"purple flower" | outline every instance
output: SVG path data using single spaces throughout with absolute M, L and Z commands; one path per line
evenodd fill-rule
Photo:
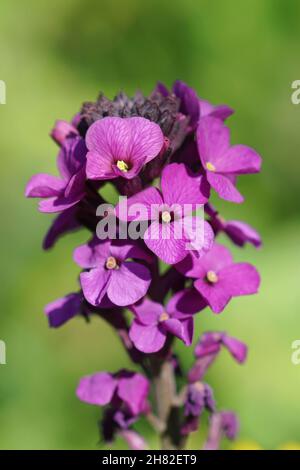
M 75 249 L 74 254 L 74 259 L 77 264 L 83 268 L 90 270 L 80 274 L 80 280 L 84 296 L 89 303 L 95 306 L 101 306 L 101 302 L 105 300 L 106 293 L 109 300 L 114 304 L 120 306 L 126 306 L 135 303 L 146 294 L 151 281 L 151 277 L 149 269 L 145 266 L 129 259 L 137 259 L 149 261 L 149 256 L 134 243 L 123 242 L 100 241 L 94 238 L 92 241 Z
M 74 126 L 74 125 L 69 123 L 69 122 L 62 120 L 57 120 L 53 129 L 50 134 L 53 139 L 59 146 L 63 145 L 63 144 L 68 137 L 77 136 L 79 135 L 78 131 Z
M 49 322 L 49 326 L 55 328 L 59 327 L 75 316 L 81 312 L 82 308 L 83 297 L 81 293 L 71 293 L 50 303 L 46 305 L 45 310 Z
M 107 117 L 97 121 L 90 126 L 86 135 L 86 144 L 88 149 L 87 160 L 87 178 L 97 180 L 110 179 L 121 177 L 128 179 L 134 178 L 140 171 L 145 164 L 149 162 L 159 154 L 164 145 L 164 136 L 159 126 L 145 118 L 139 117 L 126 118 L 114 117 Z
M 225 247 L 215 243 L 212 249 L 199 260 L 191 253 L 182 261 L 175 266 L 180 272 L 189 277 L 196 278 L 194 286 L 210 306 L 214 313 L 218 313 L 222 312 L 228 303 L 233 297 L 253 294 L 257 293 L 260 283 L 260 277 L 256 269 L 251 265 L 247 263 L 234 263 L 230 251 Z
M 201 161 L 206 173 L 208 181 L 222 199 L 238 203 L 243 202 L 243 196 L 239 193 L 234 184 L 236 176 L 244 174 L 256 173 L 260 171 L 261 163 L 261 157 L 252 149 L 244 145 L 238 145 L 230 146 L 230 134 L 229 129 L 225 126 L 221 120 L 208 116 L 200 120 L 197 129 L 197 143 Z
M 244 343 L 233 337 L 228 336 L 225 332 L 207 332 L 202 335 L 195 348 L 195 352 L 196 362 L 188 374 L 189 382 L 197 382 L 203 378 L 208 368 L 215 360 L 220 352 L 222 347 L 226 348 L 232 356 L 238 363 L 242 363 L 246 360 L 247 352 L 247 347 Z
M 132 416 L 136 416 L 147 411 L 148 407 L 147 399 L 149 391 L 149 382 L 142 374 L 129 371 L 123 370 L 118 373 L 113 375 L 106 372 L 101 372 L 91 375 L 83 377 L 80 381 L 76 391 L 76 396 L 82 401 L 94 405 L 103 406 L 115 402 L 116 407 L 124 404 Z
M 53 247 L 53 246 L 60 237 L 66 233 L 74 231 L 80 228 L 81 224 L 77 218 L 77 206 L 73 206 L 61 213 L 54 219 L 44 239 L 43 244 L 43 249 L 47 250 Z
M 26 197 L 33 197 L 45 199 L 39 203 L 39 210 L 42 212 L 61 212 L 77 204 L 83 197 L 85 193 L 85 179 L 86 181 L 85 169 L 86 149 L 84 140 L 79 136 L 66 138 L 59 152 L 57 164 L 61 176 L 59 177 L 41 173 L 33 176 L 28 183 L 25 192 Z
M 187 435 L 197 430 L 199 425 L 199 419 L 205 408 L 211 413 L 215 411 L 215 403 L 212 390 L 210 386 L 206 384 L 199 382 L 195 382 L 197 383 L 190 384 L 187 389 L 187 393 L 184 405 L 184 411 L 185 419 L 181 431 L 181 435 Z
M 221 412 L 213 414 L 210 421 L 209 436 L 204 448 L 206 450 L 218 450 L 220 447 L 222 437 L 224 436 L 231 440 L 235 439 L 235 438 L 239 431 L 239 422 L 236 416 L 233 412 L 227 411 L 223 411 Z
M 136 348 L 145 353 L 153 353 L 161 350 L 166 342 L 168 334 L 174 335 L 183 341 L 187 346 L 191 345 L 193 336 L 193 314 L 203 309 L 206 305 L 194 291 L 187 289 L 177 293 L 171 298 L 166 307 L 158 303 L 146 298 L 131 307 L 135 315 L 135 318 L 131 326 L 129 335 Z
M 164 168 L 161 179 L 161 191 L 153 187 L 148 188 L 131 197 L 126 201 L 119 204 L 116 209 L 119 218 L 123 220 L 149 220 L 150 224 L 144 234 L 144 241 L 150 250 L 166 263 L 175 264 L 184 258 L 189 253 L 189 244 L 193 245 L 198 256 L 211 248 L 213 240 L 213 231 L 207 222 L 195 216 L 191 216 L 192 211 L 199 205 L 206 204 L 208 196 L 208 188 L 202 176 L 193 176 L 189 174 L 188 169 L 184 164 L 173 163 Z M 138 215 L 132 216 L 128 214 L 135 204 L 138 209 Z M 197 235 L 202 232 L 204 236 L 197 239 Z M 126 203 L 128 212 L 123 208 Z
M 238 246 L 243 247 L 246 243 L 250 243 L 257 248 L 261 247 L 262 242 L 261 238 L 258 232 L 252 227 L 244 222 L 235 220 L 226 220 L 218 214 L 211 204 L 207 204 L 205 208 L 206 213 L 211 217 L 209 221 L 216 235 L 222 231 Z
M 234 112 L 231 108 L 225 105 L 219 105 L 215 106 L 205 100 L 200 99 L 194 89 L 190 87 L 182 81 L 178 80 L 174 83 L 172 91 L 180 100 L 180 106 L 179 110 L 181 113 L 190 117 L 189 125 L 191 130 L 195 128 L 199 120 L 204 117 L 210 115 L 225 121 Z M 157 90 L 164 96 L 170 95 L 169 91 L 162 83 L 158 83 Z

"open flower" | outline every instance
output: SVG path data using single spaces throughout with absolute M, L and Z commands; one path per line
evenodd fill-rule
M 106 372 L 100 372 L 92 375 L 86 376 L 81 379 L 76 392 L 78 398 L 82 401 L 90 404 L 102 406 L 112 403 L 119 408 L 123 402 L 133 417 L 146 411 L 148 407 L 147 402 L 147 398 L 149 391 L 149 381 L 141 374 L 125 370 L 121 371 L 113 375 Z
M 180 272 L 189 277 L 197 278 L 193 285 L 210 306 L 214 313 L 218 313 L 222 312 L 228 303 L 233 297 L 253 294 L 257 293 L 260 283 L 260 277 L 255 267 L 247 263 L 234 263 L 233 258 L 229 250 L 225 247 L 215 243 L 212 249 L 199 260 L 191 253 L 182 261 L 175 266 Z
M 198 295 L 187 289 L 177 293 L 171 298 L 166 307 L 158 303 L 146 298 L 131 307 L 135 315 L 135 318 L 131 326 L 129 335 L 136 348 L 145 353 L 153 353 L 162 349 L 166 341 L 168 334 L 174 335 L 180 339 L 187 345 L 191 345 L 193 336 L 193 314 L 203 309 L 206 305 L 204 301 L 200 299 Z
M 243 174 L 248 174 L 260 172 L 261 162 L 261 157 L 250 147 L 243 145 L 238 145 L 230 146 L 230 134 L 229 129 L 225 126 L 221 120 L 210 116 L 207 116 L 200 120 L 197 129 L 197 143 L 201 161 L 207 176 L 208 181 L 222 199 L 238 203 L 243 202 L 243 196 L 239 193 L 234 184 L 236 176 Z
M 148 188 L 131 197 L 127 200 L 119 203 L 116 209 L 119 218 L 123 220 L 149 220 L 150 224 L 144 234 L 144 240 L 149 249 L 166 263 L 175 264 L 184 258 L 188 253 L 190 249 L 196 250 L 198 256 L 209 250 L 213 242 L 213 232 L 209 224 L 198 216 L 190 215 L 197 207 L 206 203 L 208 199 L 208 188 L 202 176 L 194 176 L 190 175 L 187 167 L 183 164 L 172 163 L 164 168 L 161 179 L 161 191 L 153 187 Z M 138 215 L 130 213 L 133 206 L 137 208 Z
M 188 374 L 189 382 L 197 382 L 203 378 L 207 370 L 215 360 L 224 346 L 234 359 L 240 364 L 246 361 L 247 353 L 247 347 L 244 343 L 237 339 L 228 335 L 224 332 L 206 332 L 201 337 L 195 348 L 195 356 L 196 360 L 194 365 Z
M 74 136 L 65 139 L 59 153 L 57 164 L 61 176 L 59 177 L 42 173 L 33 176 L 27 184 L 25 193 L 26 197 L 37 198 L 45 199 L 39 202 L 39 210 L 46 213 L 57 212 L 61 212 L 77 204 L 83 197 L 85 193 L 85 183 L 86 177 L 85 172 L 86 148 L 84 140 L 80 137 Z
M 88 130 L 86 136 L 86 144 L 88 149 L 86 170 L 88 179 L 100 180 L 113 179 L 119 177 L 130 179 L 134 178 L 140 171 L 143 166 L 157 156 L 163 147 L 164 143 L 164 136 L 159 126 L 145 118 L 139 117 L 124 118 L 116 117 L 106 117 L 93 123 Z
M 106 295 L 113 304 L 120 306 L 126 306 L 136 302 L 146 294 L 151 281 L 151 277 L 149 269 L 145 266 L 132 260 L 133 259 L 150 260 L 149 256 L 137 245 L 132 243 L 113 242 L 109 241 L 102 242 L 94 238 L 92 241 L 75 249 L 74 254 L 74 260 L 79 266 L 90 270 L 81 273 L 80 280 L 84 296 L 88 302 L 95 306 L 100 306 Z

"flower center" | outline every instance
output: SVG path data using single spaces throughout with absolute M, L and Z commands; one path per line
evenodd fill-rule
M 218 281 L 218 277 L 216 273 L 213 271 L 211 270 L 207 272 L 206 277 L 208 281 L 209 282 L 213 284 L 217 283 Z
M 123 160 L 118 160 L 116 165 L 118 169 L 122 171 L 123 172 L 128 172 L 129 168 L 128 164 Z
M 169 319 L 169 316 L 167 312 L 164 312 L 160 315 L 159 320 L 161 322 L 165 321 Z
M 170 222 L 172 218 L 172 217 L 169 211 L 163 211 L 161 215 L 161 220 L 165 223 L 170 223 Z
M 108 270 L 118 269 L 116 268 L 118 268 L 118 264 L 116 258 L 112 256 L 111 256 L 107 258 L 106 263 L 105 265 Z
M 215 172 L 216 170 L 215 164 L 214 166 L 211 162 L 207 162 L 206 164 L 206 168 L 208 171 Z

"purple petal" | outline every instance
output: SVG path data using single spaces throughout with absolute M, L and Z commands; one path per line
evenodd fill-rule
M 237 203 L 243 203 L 244 199 L 230 179 L 226 176 L 209 171 L 207 174 L 207 178 L 209 183 L 212 187 L 222 199 L 232 202 Z
M 61 212 L 66 210 L 70 208 L 76 204 L 81 200 L 81 196 L 77 196 L 75 197 L 71 196 L 67 198 L 65 197 L 54 197 L 50 198 L 40 201 L 38 207 L 40 212 L 47 213 L 52 213 Z
M 190 250 L 193 251 L 196 258 L 201 258 L 212 249 L 215 237 L 214 232 L 210 224 L 201 217 L 197 216 L 192 216 L 188 217 L 185 217 L 183 221 L 185 237 L 188 242 L 186 247 Z
M 164 136 L 159 126 L 155 123 L 147 119 L 140 117 L 127 118 L 128 131 L 130 135 L 128 153 L 134 160 L 145 159 L 146 164 L 158 155 L 164 144 Z
M 199 99 L 195 91 L 183 82 L 178 80 L 174 83 L 173 90 L 174 94 L 181 99 L 180 108 L 180 112 L 190 117 L 190 121 L 189 123 L 192 128 L 197 124 L 199 117 L 200 112 L 199 103 Z
M 186 248 L 187 240 L 183 237 L 176 237 L 175 233 L 180 234 L 180 231 L 183 231 L 182 223 L 180 227 L 180 221 L 176 221 L 169 224 L 162 224 L 157 221 L 153 221 L 144 234 L 144 240 L 149 249 L 159 257 L 163 261 L 168 264 L 175 264 L 182 260 L 187 254 Z
M 123 262 L 119 269 L 112 271 L 111 279 L 108 286 L 107 293 L 110 300 L 115 304 L 119 306 L 127 306 L 133 304 L 142 298 L 146 294 L 151 282 L 151 277 L 149 269 L 143 265 L 135 262 Z
M 209 195 L 209 188 L 208 184 L 204 184 L 203 176 L 192 176 L 189 172 L 187 167 L 182 163 L 180 164 L 174 163 L 166 166 L 162 172 L 161 185 L 164 201 L 167 205 L 178 204 L 182 205 L 189 204 L 193 205 L 200 204 L 198 205 L 204 204 L 207 202 Z M 181 184 L 178 184 L 179 180 Z
M 58 145 L 62 145 L 66 139 L 68 137 L 78 135 L 78 132 L 76 128 L 71 124 L 66 121 L 62 120 L 57 120 L 53 129 L 50 134 L 53 139 Z
M 45 312 L 48 317 L 50 327 L 56 328 L 62 325 L 79 313 L 82 301 L 82 296 L 78 293 L 71 293 L 64 297 L 58 299 L 46 305 Z
M 188 288 L 183 290 L 176 293 L 169 301 L 167 305 L 166 309 L 169 314 L 173 314 L 178 313 L 184 316 L 190 315 L 199 312 L 204 309 L 207 305 L 203 298 L 194 288 Z
M 226 222 L 225 226 L 225 230 L 227 234 L 234 243 L 239 246 L 244 246 L 247 241 L 256 247 L 256 249 L 260 247 L 262 243 L 261 238 L 258 232 L 249 225 L 245 223 L 240 221 L 231 220 Z
M 118 395 L 127 405 L 133 415 L 137 415 L 143 412 L 145 407 L 145 402 L 149 392 L 149 382 L 145 377 L 140 374 L 136 373 L 132 373 L 131 375 L 119 378 L 118 389 Z
M 85 141 L 82 137 L 77 136 L 68 138 L 64 141 L 63 146 L 62 146 L 58 155 L 57 161 L 57 165 L 60 172 L 65 181 L 69 181 L 75 173 L 76 173 L 84 167 L 86 160 L 87 149 L 86 146 Z
M 215 243 L 210 251 L 201 258 L 200 259 L 192 252 L 181 262 L 176 265 L 176 269 L 183 274 L 188 277 L 199 278 L 205 278 L 208 271 L 213 271 L 217 273 L 223 268 L 233 263 L 233 258 L 228 248 L 225 247 L 219 244 Z
M 223 339 L 223 343 L 224 345 L 235 359 L 236 359 L 237 362 L 241 363 L 245 362 L 247 355 L 247 347 L 244 343 L 233 337 L 230 337 L 226 335 L 224 335 Z
M 214 313 L 221 313 L 224 309 L 230 300 L 232 296 L 230 291 L 228 289 L 226 284 L 225 286 L 220 282 L 218 282 L 214 285 L 209 284 L 206 280 L 199 279 L 195 281 L 194 286 L 204 298 L 207 302 L 211 308 Z
M 197 130 L 197 142 L 201 160 L 201 161 L 205 169 L 207 163 L 211 163 L 216 167 L 216 171 L 218 171 L 217 163 L 218 161 L 230 147 L 230 134 L 229 129 L 225 126 L 221 120 L 208 116 L 200 119 Z
M 58 215 L 54 220 L 50 228 L 47 233 L 45 238 L 43 242 L 43 247 L 45 250 L 49 249 L 54 245 L 58 238 L 64 234 L 68 232 L 74 231 L 80 227 L 80 223 L 78 221 L 76 216 L 77 212 L 77 207 L 73 207 Z
M 146 326 L 157 325 L 159 318 L 164 311 L 164 309 L 162 305 L 149 299 L 146 297 L 139 302 L 131 306 L 131 308 L 137 318 L 139 322 Z
M 131 430 L 125 429 L 126 430 L 119 431 L 119 435 L 124 439 L 131 450 L 146 450 L 150 448 L 142 436 L 136 432 Z
M 32 176 L 28 183 L 26 187 L 25 194 L 26 197 L 34 197 L 43 198 L 57 196 L 61 194 L 65 187 L 65 182 L 61 178 L 46 174 L 43 173 Z
M 80 281 L 82 288 L 84 296 L 89 303 L 95 306 L 99 306 L 108 289 L 111 277 L 111 272 L 102 268 L 91 269 L 89 272 L 84 272 L 80 274 Z
M 91 268 L 99 266 L 104 265 L 105 261 L 110 254 L 111 241 L 100 241 L 96 238 L 93 238 L 91 241 L 78 247 L 74 250 L 73 257 L 74 261 L 82 268 Z
M 165 343 L 166 339 L 166 333 L 160 330 L 157 326 L 158 325 L 146 326 L 142 324 L 137 320 L 134 320 L 130 328 L 129 336 L 131 340 L 137 349 L 145 353 L 154 353 L 162 349 Z
M 213 105 L 207 101 L 205 100 L 200 99 L 199 101 L 200 105 L 200 117 L 202 118 L 209 115 L 210 116 L 220 119 L 224 121 L 230 116 L 234 113 L 234 110 L 226 105 Z
M 149 220 L 157 216 L 157 211 L 151 211 L 151 206 L 159 206 L 163 204 L 163 201 L 159 191 L 156 188 L 150 187 L 134 195 L 127 199 L 122 199 L 116 207 L 115 211 L 117 216 L 121 220 L 125 221 L 140 220 L 138 221 Z
M 260 171 L 261 165 L 261 157 L 251 148 L 244 145 L 235 145 L 226 151 L 222 157 L 216 163 L 216 167 L 218 172 L 224 173 L 235 174 L 243 174 L 256 173 Z
M 117 385 L 117 381 L 109 374 L 105 372 L 101 372 L 93 375 L 83 377 L 80 381 L 78 386 L 76 392 L 77 397 L 82 401 L 90 404 L 97 405 L 101 406 L 106 405 L 111 402 L 114 393 Z
M 219 280 L 218 284 L 222 284 L 223 289 L 227 289 L 228 293 L 229 291 L 232 296 L 240 296 L 253 294 L 257 293 L 260 285 L 260 277 L 258 272 L 255 267 L 247 263 L 237 263 L 223 268 L 219 273 Z
M 72 176 L 65 189 L 65 193 L 64 194 L 65 198 L 71 198 L 78 199 L 78 200 L 82 199 L 85 193 L 85 185 L 86 177 L 85 168 L 83 168 L 80 170 Z
M 161 326 L 166 332 L 170 333 L 175 336 L 182 340 L 187 346 L 191 345 L 193 338 L 193 317 L 187 317 L 183 320 L 179 320 L 175 318 L 171 318 L 166 320 L 162 322 Z
M 130 258 L 143 260 L 152 263 L 153 259 L 152 255 L 141 246 L 137 243 L 129 241 L 116 240 L 111 244 L 110 249 L 110 254 L 120 261 L 124 261 Z

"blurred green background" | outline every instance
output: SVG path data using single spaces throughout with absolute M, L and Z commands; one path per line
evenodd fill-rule
M 225 216 L 248 221 L 260 231 L 264 240 L 263 250 L 234 250 L 237 259 L 254 262 L 261 272 L 263 281 L 259 296 L 235 299 L 221 316 L 213 316 L 209 310 L 199 316 L 195 336 L 207 329 L 225 330 L 249 343 L 249 359 L 243 367 L 237 366 L 225 351 L 209 373 L 208 380 L 214 388 L 219 407 L 236 410 L 242 420 L 240 439 L 255 441 L 268 450 L 291 441 L 300 442 L 300 368 L 291 363 L 291 342 L 300 338 L 299 242 L 300 238 L 300 157 L 300 106 L 291 105 L 291 81 L 299 79 L 300 3 L 296 0 L 142 0 L 57 0 L 21 2 L 2 0 L 0 20 L 0 78 L 7 83 L 7 105 L 0 106 L 1 196 L 1 307 L 0 336 L 7 344 L 7 365 L 0 366 L 0 447 L 14 449 L 96 449 L 100 446 L 97 431 L 98 409 L 78 402 L 74 392 L 78 380 L 82 375 L 100 370 L 114 371 L 130 365 L 117 339 L 106 325 L 98 320 L 87 326 L 81 319 L 72 321 L 59 330 L 49 330 L 43 312 L 44 304 L 77 288 L 78 269 L 72 261 L 72 249 L 88 237 L 84 231 L 61 240 L 52 252 L 43 253 L 40 243 L 52 217 L 37 213 L 35 200 L 24 200 L 23 194 L 26 181 L 35 172 L 55 172 L 56 145 L 47 136 L 56 118 L 68 119 L 77 111 L 84 100 L 94 100 L 100 89 L 110 96 L 121 89 L 132 94 L 137 87 L 149 94 L 158 79 L 170 86 L 174 79 L 182 79 L 197 89 L 199 95 L 215 103 L 227 103 L 237 111 L 229 120 L 233 142 L 245 143 L 257 149 L 265 159 L 262 175 L 241 178 L 239 186 L 247 199 L 243 207 L 218 201 L 218 206 Z M 192 351 L 177 346 L 186 366 L 191 363 Z M 188 445 L 195 450 L 200 444 L 200 435 L 195 434 Z M 151 445 L 157 446 L 149 428 L 141 423 Z M 123 442 L 117 441 L 114 448 L 122 448 Z

